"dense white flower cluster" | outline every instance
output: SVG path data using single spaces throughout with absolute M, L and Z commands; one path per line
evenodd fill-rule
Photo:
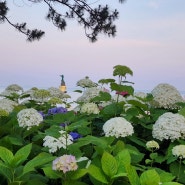
M 77 84 L 75 85 L 82 87 L 83 88 L 85 88 L 88 87 L 86 88 L 95 87 L 97 86 L 96 83 L 95 84 L 92 80 L 91 81 L 87 75 L 85 78 L 78 81 L 77 80 Z
M 12 84 L 8 86 L 7 86 L 5 90 L 12 91 L 13 91 L 16 92 L 14 91 L 19 92 L 23 92 L 23 88 L 17 84 Z
M 53 162 L 52 169 L 58 171 L 63 171 L 61 172 L 65 173 L 69 171 L 73 171 L 77 170 L 78 167 L 77 162 L 75 156 L 71 155 L 63 155 L 63 156 L 56 158 Z
M 154 98 L 151 104 L 153 106 L 156 108 L 174 109 L 178 108 L 179 107 L 175 104 L 178 102 L 184 102 L 184 100 L 180 93 L 176 88 L 171 85 L 167 84 L 163 83 L 165 84 L 160 84 L 155 87 L 151 92 Z
M 101 89 L 97 87 L 90 87 L 92 88 L 88 88 L 83 92 L 82 96 L 81 96 L 78 98 L 77 98 L 76 102 L 81 102 L 86 103 L 90 101 L 90 99 L 91 99 L 99 95 L 99 92 L 103 89 Z
M 176 156 L 181 159 L 185 159 L 185 145 L 178 145 L 172 148 L 172 153 L 175 157 Z
M 143 92 L 135 92 L 134 95 L 135 97 L 142 98 L 142 99 L 146 98 L 147 94 Z
M 62 99 L 65 93 L 62 92 L 59 88 L 51 87 L 49 88 L 48 89 L 49 93 L 50 92 L 51 97 L 55 97 L 60 98 Z
M 121 101 L 126 102 L 126 97 L 122 96 L 118 94 L 116 94 L 112 96 L 112 100 L 118 102 L 123 102 Z
M 10 97 L 16 94 L 16 95 L 20 95 L 15 91 L 9 90 L 5 90 L 1 92 L 0 96 L 5 97 L 10 96 Z
M 60 149 L 61 148 L 67 149 L 66 148 L 67 146 L 73 143 L 73 137 L 65 132 L 66 131 L 60 130 L 62 131 L 59 131 L 61 135 L 59 138 L 56 138 L 51 136 L 47 136 L 43 139 L 44 141 L 43 146 L 47 147 L 49 148 L 49 152 L 52 153 L 53 153 Z
M 56 97 L 51 97 L 48 101 L 48 103 L 54 106 L 56 106 L 58 104 L 62 104 L 63 102 L 60 98 Z
M 35 89 L 33 88 L 34 89 L 30 89 L 23 92 L 22 95 L 30 95 L 32 97 L 33 92 L 34 94 Z
M 91 102 L 93 103 L 87 103 L 83 104 L 80 111 L 81 113 L 85 113 L 89 115 L 90 114 L 99 114 L 100 111 L 98 107 L 95 103 Z
M 151 150 L 155 149 L 153 150 L 158 149 L 159 149 L 159 145 L 156 141 L 152 140 L 150 142 L 149 140 L 146 144 L 147 149 L 153 149 Z
M 162 140 L 167 139 L 167 140 L 169 139 L 172 141 L 182 138 L 183 140 L 185 137 L 185 117 L 177 113 L 175 114 L 170 112 L 166 112 L 168 113 L 165 113 L 159 117 L 153 126 L 153 130 L 152 132 L 153 138 L 155 138 L 162 141 Z
M 106 137 L 113 136 L 115 136 L 117 138 L 121 137 L 125 137 L 133 134 L 134 132 L 133 127 L 130 122 L 128 122 L 125 118 L 121 117 L 114 117 L 116 118 L 112 118 L 105 122 L 105 124 L 103 126 L 103 130 L 105 134 Z
M 32 108 L 26 108 L 28 109 L 24 109 L 20 111 L 17 115 L 17 118 L 19 126 L 25 128 L 23 127 L 27 127 L 27 131 L 28 130 L 32 127 L 34 126 L 38 126 L 43 120 L 43 118 L 41 114 L 36 110 Z
M 9 113 L 13 111 L 14 107 L 18 105 L 19 104 L 14 101 L 4 98 L 5 99 L 1 99 L 0 102 L 0 108 L 8 112 Z
M 50 97 L 51 96 L 49 91 L 44 89 L 37 89 L 39 90 L 34 90 L 32 94 L 31 93 L 31 98 L 35 101 L 40 102 L 44 102 L 48 101 L 48 100 Z

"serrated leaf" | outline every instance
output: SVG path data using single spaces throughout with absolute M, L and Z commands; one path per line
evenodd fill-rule
M 23 145 L 23 140 L 20 138 L 8 136 L 7 138 L 10 142 L 10 143 L 14 145 L 21 146 Z
M 102 183 L 108 184 L 108 182 L 105 176 L 101 170 L 101 169 L 96 166 L 91 164 L 88 169 L 88 171 L 89 175 L 90 175 L 97 180 Z
M 0 147 L 0 157 L 5 163 L 10 164 L 14 157 L 12 152 L 6 148 L 1 146 Z
M 158 173 L 154 170 L 148 170 L 144 172 L 143 172 L 140 177 L 140 181 L 141 185 L 159 185 L 160 181 L 160 177 Z
M 100 91 L 99 94 L 99 96 L 97 96 L 92 99 L 91 100 L 91 101 L 96 102 L 106 101 L 110 101 L 111 100 L 111 96 L 110 93 L 106 92 L 104 92 Z
M 165 182 L 161 184 L 164 185 L 184 185 L 176 182 Z
M 111 86 L 111 90 L 112 90 L 120 92 L 126 92 L 131 95 L 133 94 L 134 90 L 134 88 L 132 86 L 122 85 L 115 83 L 111 83 L 110 86 Z
M 103 84 L 107 84 L 113 82 L 115 82 L 115 79 L 101 79 L 97 82 Z
M 44 172 L 45 175 L 51 179 L 57 179 L 62 177 L 62 176 L 61 172 L 57 171 L 55 171 L 53 170 L 51 165 L 49 166 L 42 168 Z
M 182 165 L 178 162 L 174 162 L 170 164 L 170 172 L 177 177 L 178 177 L 179 181 L 178 179 L 178 182 L 185 184 L 185 172 L 184 174 L 185 169 L 185 165 Z M 179 170 L 180 167 L 180 172 Z
M 133 73 L 132 71 L 129 67 L 122 65 L 117 65 L 112 68 L 114 68 L 113 72 L 113 76 L 121 76 L 125 77 L 127 75 L 125 74 L 130 74 L 132 77 Z
M 51 154 L 46 153 L 42 152 L 44 153 L 41 153 L 34 158 L 25 164 L 27 165 L 24 166 L 23 173 L 24 174 L 25 174 L 29 172 L 34 171 L 36 167 L 46 164 L 49 162 L 53 161 L 53 160 L 56 158 L 50 155 Z
M 9 181 L 11 181 L 13 177 L 12 176 L 12 172 L 10 167 L 5 164 L 1 161 L 0 162 L 0 174 L 1 174 Z
M 62 182 L 62 185 L 89 185 L 83 182 L 79 182 L 71 180 L 64 180 L 66 181 Z
M 118 168 L 117 162 L 115 158 L 110 154 L 108 152 L 104 152 L 102 158 L 101 157 L 101 162 L 102 168 L 105 174 L 108 176 L 112 178 L 117 172 Z
M 27 156 L 28 157 L 30 153 L 32 148 L 32 144 L 29 144 L 25 146 L 20 149 L 15 153 L 14 158 L 15 159 L 13 159 L 11 164 L 19 165 L 20 164 L 26 160 L 27 160 Z
M 87 174 L 88 170 L 86 169 L 79 169 L 77 170 L 73 172 L 72 172 L 70 177 L 72 178 L 70 179 L 76 180 L 82 177 Z

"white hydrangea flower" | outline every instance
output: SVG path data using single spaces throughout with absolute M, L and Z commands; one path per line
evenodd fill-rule
M 80 112 L 83 113 L 85 113 L 89 115 L 90 114 L 99 114 L 100 111 L 98 107 L 95 103 L 91 102 L 93 103 L 87 103 L 82 105 Z
M 17 91 L 9 90 L 3 90 L 5 91 L 1 92 L 0 96 L 5 97 L 10 96 L 10 97 L 16 94 L 16 95 L 20 95 L 19 94 Z
M 49 93 L 50 92 L 51 97 L 55 97 L 60 98 L 62 99 L 65 93 L 62 92 L 59 88 L 51 87 L 49 88 L 48 89 Z
M 96 83 L 95 84 L 92 80 L 91 81 L 87 75 L 85 78 L 78 81 L 77 80 L 77 84 L 75 85 L 82 87 L 82 88 L 86 88 L 87 87 L 88 88 L 97 86 Z
M 121 117 L 114 117 L 116 118 L 112 118 L 105 122 L 105 124 L 103 126 L 103 130 L 104 132 L 106 137 L 113 136 L 117 137 L 115 138 L 121 137 L 125 137 L 133 134 L 134 132 L 133 127 L 130 122 L 128 122 L 125 118 Z
M 143 92 L 135 92 L 134 95 L 135 97 L 142 98 L 142 99 L 146 98 L 147 94 Z
M 153 130 L 152 132 L 153 138 L 155 138 L 161 141 L 165 139 L 173 141 L 177 139 L 184 139 L 185 137 L 185 117 L 177 113 L 175 114 L 170 112 L 166 112 L 168 113 L 165 113 L 159 117 L 153 126 Z
M 103 90 L 102 89 L 97 87 L 90 87 L 92 88 L 88 88 L 83 92 L 82 96 L 81 96 L 75 101 L 77 102 L 81 102 L 86 103 L 90 101 L 90 99 L 91 99 L 99 95 L 99 92 Z
M 50 104 L 54 106 L 57 106 L 57 104 L 62 104 L 63 102 L 60 98 L 56 97 L 53 97 L 49 99 L 48 102 Z
M 62 147 L 66 149 L 67 146 L 73 143 L 73 137 L 69 134 L 65 133 L 67 132 L 62 130 L 58 132 L 62 135 L 57 139 L 62 143 Z
M 51 96 L 49 91 L 44 89 L 37 89 L 39 90 L 34 90 L 32 94 L 31 93 L 31 97 L 34 101 L 41 102 L 47 102 Z
M 5 90 L 8 90 L 16 92 L 21 92 L 19 93 L 23 92 L 23 89 L 20 85 L 16 84 L 12 84 L 8 86 L 7 86 Z
M 116 101 L 121 102 L 123 102 L 121 101 L 126 102 L 126 97 L 122 96 L 118 94 L 116 94 L 112 96 L 112 100 L 118 102 Z
M 60 149 L 61 148 L 67 149 L 66 148 L 67 146 L 73 143 L 73 137 L 65 132 L 66 131 L 60 130 L 62 131 L 59 131 L 61 135 L 59 138 L 56 138 L 51 136 L 47 136 L 43 139 L 44 141 L 43 146 L 47 147 L 49 148 L 49 152 L 52 153 L 53 153 Z
M 12 112 L 15 106 L 18 106 L 18 103 L 14 101 L 4 98 L 5 99 L 1 99 L 0 102 L 0 108 L 8 112 L 8 113 Z
M 39 88 L 33 87 L 32 88 L 23 92 L 22 95 L 28 95 L 32 96 L 35 90 L 39 90 L 37 89 Z
M 48 147 L 49 148 L 49 152 L 52 153 L 56 152 L 56 151 L 62 147 L 62 146 L 61 142 L 57 139 L 51 136 L 47 136 L 42 140 L 44 141 L 43 146 Z
M 181 159 L 185 159 L 185 145 L 178 145 L 172 148 L 172 153 L 175 157 L 176 156 Z
M 159 149 L 159 145 L 156 141 L 152 140 L 150 142 L 149 140 L 146 144 L 146 147 L 149 149 Z
M 28 130 L 32 127 L 34 126 L 38 126 L 43 120 L 43 118 L 41 114 L 36 110 L 32 108 L 26 108 L 28 109 L 24 109 L 20 111 L 17 115 L 17 118 L 19 126 L 25 128 L 23 127 L 27 127 L 27 131 Z
M 164 83 L 165 84 L 160 84 L 155 87 L 151 92 L 154 98 L 151 104 L 153 106 L 157 108 L 174 109 L 178 108 L 178 106 L 174 104 L 176 104 L 178 102 L 184 102 L 184 100 L 180 93 L 176 88 L 171 85 Z

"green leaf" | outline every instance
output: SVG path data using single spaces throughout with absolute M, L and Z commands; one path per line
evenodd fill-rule
M 113 103 L 105 107 L 102 111 L 102 112 L 105 116 L 112 117 L 116 115 L 118 115 L 122 113 L 123 109 L 123 104 L 121 103 Z
M 121 151 L 121 153 L 120 151 L 116 157 L 117 163 L 120 165 L 129 166 L 131 163 L 131 157 L 129 153 L 128 149 L 125 149 Z
M 114 147 L 113 152 L 114 155 L 116 155 L 120 152 L 125 149 L 126 146 L 124 142 L 120 140 L 119 139 Z
M 184 185 L 176 182 L 175 182 L 165 182 L 160 185 Z
M 114 90 L 120 92 L 128 92 L 128 94 L 132 95 L 134 91 L 134 88 L 132 86 L 122 85 L 115 83 L 111 83 L 110 86 L 111 86 L 111 90 Z
M 124 176 L 126 172 L 127 174 L 127 176 L 131 185 L 140 185 L 139 177 L 137 173 L 135 168 L 132 166 L 131 165 L 131 157 L 129 153 L 128 149 L 124 149 L 123 151 L 119 152 L 117 156 L 116 155 L 116 159 L 118 164 L 118 174 L 123 174 Z
M 183 109 L 182 107 L 178 113 L 179 114 L 183 115 L 185 118 L 185 107 L 183 107 Z
M 10 164 L 14 157 L 12 152 L 6 148 L 1 146 L 0 147 L 0 157 L 6 164 Z
M 128 100 L 128 103 L 134 105 L 136 107 L 143 108 L 141 109 L 147 110 L 148 106 L 148 105 L 143 102 L 142 102 L 138 100 Z
M 0 162 L 0 174 L 1 174 L 9 181 L 11 181 L 13 177 L 12 174 L 12 170 L 9 166 L 5 164 L 1 161 Z
M 113 72 L 113 76 L 121 76 L 125 77 L 127 75 L 125 74 L 130 74 L 132 77 L 133 73 L 132 71 L 129 67 L 122 65 L 117 65 L 112 68 L 114 68 Z
M 177 177 L 178 177 L 178 182 L 185 184 L 185 172 L 184 174 L 185 169 L 185 165 L 183 165 L 178 162 L 174 162 L 170 164 L 170 172 Z M 180 172 L 179 170 L 180 168 Z
M 96 102 L 106 101 L 110 101 L 111 100 L 111 96 L 110 93 L 106 92 L 104 92 L 100 91 L 99 94 L 99 96 L 97 96 L 92 99 L 91 100 L 91 101 Z
M 34 171 L 36 167 L 46 164 L 49 162 L 53 161 L 53 160 L 56 158 L 50 155 L 51 154 L 46 153 L 42 152 L 44 153 L 41 153 L 27 163 L 26 164 L 24 167 L 23 172 L 23 174 L 25 174 L 29 172 Z
M 128 150 L 131 157 L 132 164 L 137 164 L 141 161 L 143 160 L 144 156 L 144 154 L 142 153 L 134 146 L 127 144 L 126 147 Z
M 80 90 L 75 90 L 72 92 L 76 92 L 81 93 L 84 91 Z
M 159 185 L 160 181 L 160 177 L 158 173 L 154 170 L 148 170 L 144 172 L 143 172 L 140 177 L 140 181 L 141 185 Z
M 101 160 L 102 168 L 105 174 L 110 177 L 112 178 L 117 172 L 118 168 L 117 162 L 115 158 L 110 154 L 108 152 L 104 152 L 102 157 Z
M 142 147 L 146 147 L 146 144 L 141 138 L 135 137 L 133 134 L 130 138 L 129 136 L 129 140 L 130 140 L 138 145 Z
M 88 170 L 86 169 L 79 169 L 73 172 L 71 172 L 71 176 L 70 174 L 71 179 L 76 180 L 82 177 L 87 174 Z
M 91 123 L 89 122 L 85 119 L 83 119 L 78 121 L 77 121 L 73 123 L 72 123 L 67 127 L 69 131 L 78 130 L 82 129 L 83 128 L 87 129 L 87 125 L 88 125 Z
M 90 175 L 97 180 L 103 183 L 108 184 L 108 182 L 105 176 L 100 168 L 96 167 L 96 166 L 91 164 L 88 169 L 88 171 L 89 175 Z
M 57 179 L 62 177 L 62 173 L 58 171 L 54 171 L 52 168 L 52 165 L 49 165 L 49 166 L 42 168 L 44 172 L 44 173 L 48 178 L 53 179 Z
M 128 165 L 125 166 L 125 167 L 129 181 L 131 185 L 141 185 L 140 182 L 139 177 L 134 166 Z
M 160 181 L 163 182 L 172 182 L 175 178 L 175 176 L 170 173 L 163 170 L 159 168 L 155 168 L 155 169 L 159 175 L 160 177 Z
M 154 152 L 156 153 L 151 153 L 150 156 L 151 159 L 154 159 L 158 157 L 158 153 Z
M 114 79 L 101 79 L 97 82 L 103 84 L 107 84 L 112 82 L 116 82 L 115 81 Z
M 103 138 L 99 138 L 94 136 L 87 135 L 89 136 L 83 137 L 85 138 L 80 138 L 78 141 L 77 146 L 79 143 L 79 146 L 83 146 L 91 143 L 92 144 L 96 145 L 104 149 L 106 148 L 108 143 L 107 144 L 108 141 Z
M 22 138 L 10 136 L 7 137 L 7 138 L 10 142 L 10 143 L 14 145 L 21 146 L 23 145 L 23 141 Z
M 21 185 L 22 183 L 22 181 L 15 181 L 8 184 L 9 185 Z
M 62 185 L 89 185 L 83 182 L 79 182 L 71 180 L 66 180 L 62 182 Z
M 25 161 L 26 159 L 27 161 L 27 157 L 28 157 L 30 153 L 32 148 L 32 144 L 29 144 L 25 146 L 20 149 L 15 153 L 14 158 L 11 164 L 18 165 Z

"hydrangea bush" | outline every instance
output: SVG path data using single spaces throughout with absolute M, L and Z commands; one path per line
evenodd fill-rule
M 133 185 L 185 185 L 185 103 L 179 92 L 169 84 L 158 85 L 154 90 L 148 93 L 140 92 L 135 92 L 133 82 L 126 81 L 127 75 L 133 75 L 132 70 L 126 66 L 118 65 L 113 67 L 113 77 L 108 79 L 101 79 L 96 83 L 91 80 L 87 77 L 81 80 L 77 81 L 77 87 L 83 88 L 83 92 L 77 88 L 76 92 L 83 93 L 75 102 L 76 107 L 72 107 L 70 100 L 70 96 L 53 87 L 46 89 L 39 89 L 35 87 L 25 92 L 19 85 L 12 84 L 4 90 L 11 91 L 11 94 L 2 93 L 0 103 L 0 184 L 17 185 L 30 185 L 34 184 L 41 185 Z

